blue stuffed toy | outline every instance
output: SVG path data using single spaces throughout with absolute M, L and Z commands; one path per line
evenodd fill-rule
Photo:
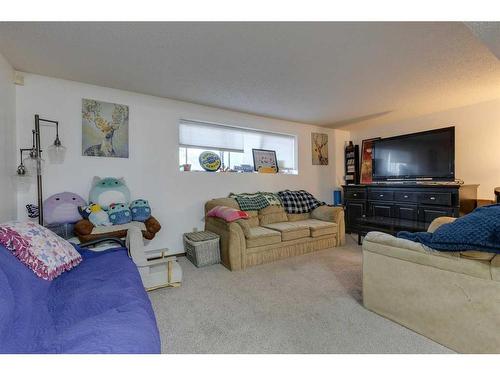
M 113 225 L 117 225 L 129 223 L 132 219 L 131 211 L 126 204 L 120 203 L 115 204 L 110 204 L 108 212 L 109 218 Z
M 131 202 L 130 207 L 131 212 L 132 216 L 132 220 L 135 221 L 143 222 L 150 218 L 151 216 L 151 209 L 147 200 L 143 199 L 138 199 Z
M 104 178 L 94 177 L 89 196 L 89 202 L 92 203 L 99 204 L 103 209 L 107 211 L 111 203 L 123 203 L 128 206 L 130 202 L 130 192 L 123 178 L 117 179 L 118 178 L 108 177 Z

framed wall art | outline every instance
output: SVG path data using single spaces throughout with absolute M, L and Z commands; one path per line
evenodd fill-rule
M 104 102 L 90 99 L 82 99 L 82 155 L 87 156 L 129 158 L 129 107 L 126 105 Z
M 372 163 L 373 157 L 372 152 L 373 142 L 381 138 L 373 138 L 371 139 L 367 139 L 362 141 L 361 163 L 360 184 L 368 184 L 372 183 Z
M 328 159 L 328 135 L 321 133 L 311 133 L 312 160 L 312 165 L 328 165 L 329 160 Z

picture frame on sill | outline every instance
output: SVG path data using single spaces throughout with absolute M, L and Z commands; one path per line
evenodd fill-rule
M 360 184 L 370 184 L 373 180 L 372 176 L 373 170 L 373 142 L 382 138 L 379 137 L 375 138 L 367 139 L 362 141 L 361 161 Z
M 260 173 L 278 173 L 279 169 L 276 156 L 276 152 L 273 150 L 256 149 L 252 149 L 254 166 L 254 170 Z

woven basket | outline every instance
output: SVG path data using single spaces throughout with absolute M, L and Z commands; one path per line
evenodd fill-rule
M 74 233 L 74 224 L 67 223 L 65 224 L 53 224 L 45 225 L 45 227 L 64 239 L 69 239 L 75 236 Z
M 187 258 L 197 267 L 201 267 L 210 265 L 220 263 L 219 235 L 208 231 L 201 231 L 199 232 L 185 233 L 183 237 L 186 254 Z

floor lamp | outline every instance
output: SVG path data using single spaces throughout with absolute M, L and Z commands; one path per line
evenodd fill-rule
M 36 173 L 37 181 L 38 222 L 42 226 L 44 221 L 43 214 L 43 195 L 42 172 L 42 166 L 43 160 L 41 156 L 43 151 L 41 148 L 40 135 L 41 125 L 44 126 L 55 127 L 56 133 L 56 137 L 52 145 L 47 149 L 48 153 L 49 161 L 54 164 L 59 164 L 63 162 L 65 157 L 66 149 L 61 143 L 59 136 L 59 122 L 42 118 L 36 113 L 34 129 L 32 131 L 32 148 L 21 148 L 20 153 L 21 159 L 20 164 L 17 169 L 17 177 L 24 179 L 31 177 L 31 173 Z M 23 160 L 23 154 L 28 152 L 29 156 Z

